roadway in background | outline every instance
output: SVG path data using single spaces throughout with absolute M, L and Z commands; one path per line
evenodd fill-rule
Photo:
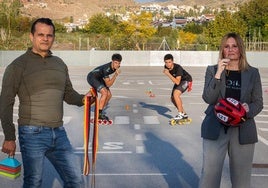
M 96 169 L 96 188 L 169 188 L 197 188 L 199 180 L 202 162 L 202 140 L 200 136 L 200 126 L 204 116 L 204 111 L 207 106 L 203 101 L 201 97 L 204 83 L 205 67 L 184 67 L 193 75 L 193 88 L 192 92 L 183 94 L 183 101 L 185 109 L 189 115 L 193 120 L 190 125 L 178 126 L 170 126 L 168 122 L 170 118 L 176 115 L 176 110 L 170 101 L 170 93 L 173 85 L 169 79 L 162 73 L 163 67 L 126 67 L 122 66 L 122 72 L 111 89 L 113 96 L 106 110 L 107 115 L 114 120 L 114 125 L 110 126 L 100 126 L 99 131 L 99 146 Z M 268 130 L 267 126 L 268 120 L 268 68 L 260 68 L 263 87 L 264 109 L 256 118 L 257 125 L 258 129 L 259 141 L 256 145 L 254 160 L 254 167 L 252 171 L 252 188 L 266 188 L 268 184 Z M 73 146 L 78 159 L 77 163 L 82 169 L 83 161 L 83 107 L 64 105 L 65 111 L 64 117 L 65 127 Z M 69 67 L 70 71 L 70 75 L 74 88 L 81 93 L 86 93 L 89 87 L 86 81 L 86 76 L 92 67 Z M 46 168 L 44 172 L 44 177 L 43 188 L 62 188 L 62 183 L 57 174 L 52 166 L 46 161 Z M 0 177 L 0 187 L 11 188 L 17 188 L 22 186 L 22 175 L 18 179 L 12 180 Z M 228 163 L 228 159 L 226 156 L 222 177 L 221 188 L 227 188 L 231 187 L 230 183 Z M 85 187 L 90 187 L 91 183 L 91 175 L 83 177 Z M 2 144 L 4 138 L 2 130 L 0 127 L 0 143 Z M 21 161 L 21 157 L 18 146 L 16 154 L 16 158 Z M 17 119 L 17 104 L 16 102 L 13 118 Z M 3 77 L 4 68 L 1 68 L 0 75 L 1 82 Z M 6 158 L 6 154 L 0 153 L 0 159 Z M 149 91 L 155 96 L 150 96 Z

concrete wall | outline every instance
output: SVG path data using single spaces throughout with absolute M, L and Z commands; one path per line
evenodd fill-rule
M 68 66 L 97 66 L 109 62 L 113 53 L 119 53 L 123 56 L 122 66 L 163 66 L 163 58 L 165 54 L 170 53 L 174 56 L 175 62 L 180 64 L 183 66 L 205 66 L 217 63 L 218 55 L 218 51 L 104 51 L 92 50 L 90 51 L 53 51 L 53 54 L 58 56 L 62 58 Z M 252 66 L 259 67 L 268 67 L 268 52 L 247 52 L 247 57 L 249 62 Z M 0 51 L 0 66 L 4 67 L 13 61 L 13 60 L 26 51 Z

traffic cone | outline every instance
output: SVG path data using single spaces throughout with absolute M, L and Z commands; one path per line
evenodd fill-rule
M 21 164 L 17 159 L 10 157 L 8 157 L 6 158 L 1 161 L 0 162 L 0 175 L 11 179 L 14 179 L 20 176 L 21 172 Z

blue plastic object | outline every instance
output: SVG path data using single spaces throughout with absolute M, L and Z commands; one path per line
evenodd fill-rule
M 8 157 L 6 158 L 1 161 L 0 160 L 0 165 L 6 166 L 7 167 L 16 168 L 22 164 L 17 160 L 18 159 Z

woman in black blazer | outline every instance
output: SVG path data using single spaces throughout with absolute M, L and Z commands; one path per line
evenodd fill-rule
M 206 71 L 204 88 L 202 96 L 203 100 L 209 105 L 205 112 L 206 115 L 202 123 L 201 130 L 201 135 L 203 139 L 203 163 L 199 188 L 216 188 L 220 187 L 220 185 L 223 165 L 227 152 L 229 156 L 231 184 L 233 188 L 250 188 L 251 171 L 255 144 L 258 140 L 256 126 L 254 118 L 263 108 L 262 86 L 260 76 L 258 69 L 251 66 L 247 62 L 245 49 L 243 41 L 239 35 L 235 33 L 228 33 L 223 38 L 220 47 L 218 65 L 208 66 Z M 227 98 L 228 96 L 241 102 L 246 112 L 246 120 L 236 126 L 230 126 L 220 123 L 215 114 L 214 109 L 215 104 L 222 98 Z

